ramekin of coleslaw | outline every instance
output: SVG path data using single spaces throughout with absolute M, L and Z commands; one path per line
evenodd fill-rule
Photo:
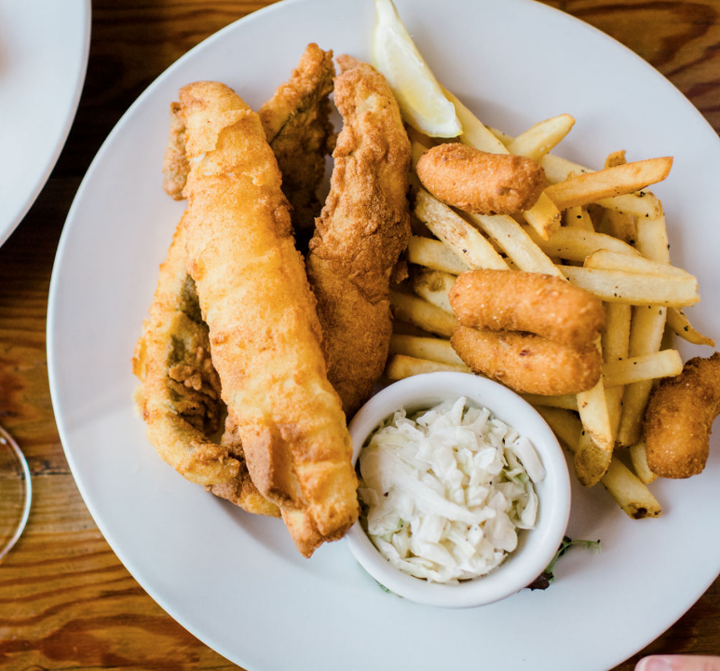
M 567 463 L 555 435 L 535 409 L 514 392 L 496 382 L 470 374 L 441 372 L 411 377 L 392 384 L 378 393 L 357 413 L 349 425 L 359 479 L 360 519 L 347 534 L 348 547 L 365 570 L 386 589 L 410 600 L 431 605 L 449 607 L 471 607 L 489 604 L 518 592 L 541 574 L 556 552 L 566 531 L 570 508 L 570 482 Z

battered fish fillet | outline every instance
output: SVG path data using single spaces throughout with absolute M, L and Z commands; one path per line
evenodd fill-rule
M 330 153 L 335 138 L 329 118 L 331 110 L 329 96 L 333 89 L 333 78 L 335 74 L 332 51 L 324 51 L 312 42 L 307 47 L 298 65 L 287 82 L 279 86 L 272 98 L 263 105 L 259 112 L 261 121 L 282 173 L 282 190 L 292 206 L 291 215 L 296 236 L 304 238 L 306 243 L 312 233 L 315 218 L 320 213 L 321 205 L 317 192 L 325 172 L 325 156 Z
M 351 464 L 351 443 L 340 400 L 327 379 L 320 326 L 302 260 L 294 245 L 288 204 L 281 190 L 281 175 L 259 118 L 230 88 L 216 82 L 199 82 L 180 89 L 181 114 L 186 128 L 185 146 L 191 169 L 184 191 L 188 199 L 187 228 L 188 271 L 195 281 L 204 319 L 209 328 L 212 360 L 220 378 L 229 418 L 241 440 L 252 481 L 266 498 L 276 503 L 299 551 L 307 557 L 323 542 L 340 538 L 357 518 L 356 476 Z
M 296 234 L 306 245 L 314 227 L 314 218 L 320 213 L 321 205 L 317 192 L 325 173 L 325 157 L 331 152 L 335 137 L 329 118 L 331 109 L 328 95 L 333 91 L 334 68 L 332 51 L 324 51 L 312 42 L 307 47 L 288 81 L 278 87 L 272 98 L 263 105 L 259 113 L 261 121 L 282 173 L 282 190 L 292 206 L 291 215 Z M 181 200 L 190 167 L 185 150 L 185 127 L 178 103 L 172 103 L 169 136 L 163 164 L 163 188 L 174 199 Z
M 194 281 L 187 274 L 186 231 L 184 218 L 177 228 L 165 262 L 161 265 L 156 293 L 133 358 L 133 371 L 143 383 L 136 389 L 136 403 L 147 425 L 147 437 L 161 457 L 189 481 L 208 487 L 215 493 L 254 513 L 279 516 L 278 508 L 263 497 L 252 484 L 238 439 L 229 428 L 218 443 L 213 439 L 220 429 L 225 409 L 220 396 L 220 381 L 211 361 L 208 328 L 202 319 Z
M 644 426 L 648 467 L 654 473 L 665 478 L 686 478 L 703 472 L 709 453 L 709 439 L 713 423 L 720 411 L 720 354 L 716 352 L 709 358 L 698 357 L 688 360 L 680 376 L 663 379 L 651 395 L 645 415 Z
M 329 379 L 342 399 L 345 412 L 350 417 L 371 394 L 374 385 L 381 375 L 387 358 L 392 325 L 388 296 L 391 274 L 410 237 L 410 219 L 406 195 L 410 153 L 410 145 L 397 104 L 383 76 L 369 65 L 342 55 L 338 60 L 342 73 L 335 80 L 334 101 L 345 121 L 333 155 L 335 162 L 330 191 L 310 244 L 308 276 L 317 300 L 317 309 L 325 338 Z

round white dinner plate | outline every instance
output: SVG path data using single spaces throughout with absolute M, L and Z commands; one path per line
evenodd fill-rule
M 258 12 L 216 34 L 176 63 L 139 98 L 108 138 L 83 181 L 64 228 L 52 279 L 48 323 L 49 376 L 56 418 L 67 457 L 85 502 L 108 542 L 139 583 L 182 625 L 226 657 L 252 671 L 480 668 L 604 671 L 629 657 L 663 632 L 699 598 L 720 572 L 720 452 L 714 444 L 705 473 L 687 481 L 659 481 L 651 488 L 663 505 L 662 518 L 635 521 L 626 517 L 600 486 L 586 491 L 576 485 L 569 534 L 576 539 L 602 540 L 602 551 L 572 549 L 556 566 L 557 581 L 546 591 L 525 591 L 487 607 L 457 611 L 420 606 L 385 592 L 357 565 L 344 541 L 323 546 L 310 561 L 299 556 L 280 522 L 243 513 L 182 479 L 155 454 L 133 409 L 130 358 L 154 292 L 157 273 L 184 207 L 161 190 L 161 167 L 169 120 L 168 108 L 182 85 L 201 78 L 227 82 L 256 109 L 290 73 L 307 43 L 369 59 L 374 15 L 372 0 L 289 0 Z M 596 168 L 611 150 L 626 149 L 630 160 L 667 155 L 676 157 L 670 178 L 654 190 L 665 204 L 674 262 L 698 275 L 703 302 L 689 313 L 699 330 L 720 337 L 718 280 L 720 143 L 715 133 L 683 96 L 646 63 L 603 34 L 565 14 L 529 0 L 397 0 L 402 18 L 439 79 L 489 124 L 514 134 L 547 117 L 567 112 L 578 122 L 557 153 Z M 683 357 L 710 353 L 707 348 L 682 347 Z
M 85 78 L 90 40 L 91 14 L 90 0 L 0 0 L 0 145 L 4 158 L 0 165 L 0 246 L 4 243 L 29 210 L 45 184 L 63 148 L 76 112 Z

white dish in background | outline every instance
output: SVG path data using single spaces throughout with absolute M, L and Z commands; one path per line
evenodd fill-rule
M 601 487 L 585 490 L 573 482 L 573 507 L 568 532 L 575 539 L 603 540 L 601 553 L 573 548 L 556 566 L 557 581 L 545 592 L 525 591 L 481 609 L 445 610 L 418 605 L 386 593 L 360 568 L 344 542 L 323 546 L 310 561 L 299 556 L 280 522 L 247 515 L 185 481 L 159 459 L 144 437 L 144 426 L 133 410 L 130 358 L 155 289 L 157 272 L 184 207 L 161 192 L 161 166 L 169 119 L 168 107 L 182 84 L 199 79 L 224 80 L 256 109 L 289 74 L 308 42 L 368 59 L 375 15 L 372 0 L 291 0 L 264 9 L 212 37 L 175 64 L 141 96 L 110 135 L 84 179 L 64 229 L 52 278 L 48 324 L 49 374 L 55 414 L 66 454 L 82 495 L 107 541 L 141 585 L 180 623 L 214 649 L 250 671 L 353 671 L 396 668 L 431 669 L 474 664 L 511 671 L 532 668 L 560 671 L 607 671 L 660 635 L 698 599 L 720 572 L 720 535 L 708 532 L 720 524 L 720 452 L 717 432 L 705 473 L 687 481 L 659 481 L 651 488 L 665 508 L 661 519 L 629 520 Z M 670 179 L 654 190 L 665 202 L 674 262 L 698 275 L 703 303 L 689 312 L 700 330 L 720 337 L 716 214 L 720 209 L 720 141 L 701 115 L 656 71 L 610 38 L 562 13 L 531 1 L 397 0 L 401 16 L 438 78 L 490 124 L 516 134 L 539 120 L 568 111 L 578 122 L 558 153 L 598 168 L 611 150 L 626 149 L 630 160 L 663 155 L 676 156 Z M 629 607 L 643 614 L 627 626 L 622 617 Z M 709 354 L 708 348 L 682 347 L 682 355 Z
M 4 243 L 31 207 L 47 180 L 62 150 L 76 112 L 86 73 L 90 38 L 91 16 L 91 0 L 0 0 L 0 144 L 4 158 L 0 165 L 0 245 Z
M 353 442 L 353 458 L 355 464 L 365 444 L 378 427 L 398 410 L 405 409 L 408 414 L 430 409 L 445 401 L 453 402 L 463 396 L 468 400 L 465 407 L 487 408 L 493 416 L 530 440 L 545 471 L 545 477 L 534 485 L 539 501 L 539 514 L 533 529 L 518 531 L 518 547 L 507 555 L 502 563 L 487 574 L 458 584 L 439 584 L 416 578 L 393 566 L 380 552 L 358 522 L 348 532 L 347 541 L 353 554 L 361 565 L 381 584 L 400 596 L 422 604 L 454 608 L 485 606 L 513 595 L 534 581 L 547 567 L 557 552 L 566 531 L 571 503 L 569 473 L 566 459 L 555 435 L 540 414 L 520 396 L 508 388 L 492 380 L 466 373 L 438 372 L 404 379 L 387 386 L 362 406 L 348 426 Z

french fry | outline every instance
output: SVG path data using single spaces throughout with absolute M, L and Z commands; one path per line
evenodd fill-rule
M 442 336 L 451 337 L 457 325 L 457 320 L 453 315 L 422 299 L 415 296 L 394 291 L 390 291 L 390 302 L 396 319 L 412 324 L 428 332 Z
M 564 276 L 551 260 L 532 240 L 522 226 L 511 217 L 504 215 L 495 216 L 468 214 L 466 216 L 490 237 L 514 263 L 518 269 L 528 272 L 535 272 L 548 274 L 563 278 Z
M 659 477 L 649 469 L 647 462 L 646 447 L 644 441 L 641 441 L 630 447 L 629 451 L 633 467 L 638 478 L 645 484 L 649 484 Z
M 630 330 L 632 309 L 629 305 L 617 303 L 605 303 L 606 319 L 606 327 L 601 336 L 603 355 L 605 366 L 624 361 L 628 359 Z M 624 385 L 609 386 L 607 377 L 604 382 L 612 440 L 615 444 L 621 414 L 624 391 Z
M 639 252 L 629 245 L 611 236 L 576 227 L 562 227 L 547 240 L 543 240 L 534 230 L 527 226 L 523 229 L 547 256 L 574 261 L 585 261 L 586 257 L 602 250 L 609 250 L 617 254 L 642 258 Z
M 591 252 L 584 262 L 584 267 L 596 269 L 616 270 L 629 273 L 654 275 L 659 278 L 673 277 L 697 280 L 691 274 L 684 270 L 666 263 L 658 263 L 642 256 L 640 254 L 630 255 L 622 253 L 606 248 Z
M 390 353 L 403 355 L 419 359 L 427 360 L 454 365 L 465 365 L 452 347 L 449 340 L 438 338 L 393 334 L 390 341 Z
M 559 408 L 576 411 L 578 410 L 577 399 L 576 395 L 571 394 L 556 396 L 548 396 L 532 394 L 520 394 L 527 402 L 534 406 L 538 406 Z
M 578 411 L 583 428 L 583 432 L 574 461 L 575 471 L 579 481 L 586 486 L 596 485 L 608 468 L 614 445 L 613 435 L 602 376 L 595 386 L 590 390 L 577 394 Z M 599 337 L 596 345 L 602 354 L 601 342 Z
M 666 178 L 672 165 L 672 160 L 669 156 L 620 165 L 592 173 L 573 176 L 565 181 L 550 186 L 545 192 L 561 211 L 569 207 L 586 205 L 600 200 L 637 192 Z
M 422 298 L 445 311 L 451 314 L 453 313 L 448 294 L 456 280 L 455 276 L 447 273 L 426 269 L 421 269 L 413 273 L 411 284 L 413 291 Z
M 599 446 L 590 433 L 585 429 L 581 434 L 578 443 L 578 448 L 573 458 L 573 464 L 576 476 L 578 480 L 583 486 L 590 487 L 596 485 L 608 471 L 613 457 L 613 451 Z
M 657 276 L 619 271 L 562 265 L 556 266 L 570 282 L 595 294 L 606 302 L 620 302 L 638 306 L 643 305 L 682 307 L 694 304 L 700 300 L 697 290 L 697 283 L 694 278 L 666 277 L 660 283 Z
M 618 166 L 623 165 L 627 163 L 626 158 L 626 154 L 625 150 L 620 150 L 610 153 L 606 159 L 605 164 L 605 168 L 609 168 Z
M 698 345 L 706 345 L 711 347 L 715 347 L 715 341 L 696 330 L 689 321 L 683 311 L 678 308 L 669 308 L 667 311 L 667 325 L 674 333 L 688 342 Z
M 563 114 L 538 123 L 517 137 L 509 144 L 508 149 L 510 153 L 526 157 L 538 162 L 564 138 L 573 127 L 575 120 L 570 114 Z
M 647 191 L 602 199 L 596 202 L 606 208 L 644 218 L 655 218 L 662 212 L 660 202 L 653 194 Z M 577 175 L 594 173 L 593 170 L 552 154 L 548 154 L 541 160 L 541 165 L 545 171 L 546 177 L 550 185 L 566 181 L 571 173 Z
M 435 198 L 424 189 L 419 189 L 416 195 L 414 213 L 439 239 L 451 247 L 457 256 L 463 259 L 472 269 L 508 269 L 508 265 L 496 250 L 480 232 L 450 208 Z
M 463 133 L 460 138 L 461 142 L 476 149 L 490 153 L 505 154 L 511 153 L 507 147 L 455 96 L 450 92 L 443 88 L 446 97 L 455 105 L 456 113 L 463 128 Z M 533 226 L 541 237 L 547 237 L 560 227 L 561 221 L 560 211 L 550 199 L 541 195 L 536 204 L 529 210 L 524 213 L 526 221 Z
M 592 232 L 595 230 L 592 221 L 586 208 L 580 207 L 569 207 L 565 212 L 566 222 L 566 226 Z
M 399 380 L 421 374 L 444 371 L 449 372 L 464 372 L 469 373 L 470 369 L 464 365 L 451 364 L 416 358 L 400 354 L 397 354 L 390 357 L 386 367 L 384 374 L 387 379 L 394 380 Z
M 646 380 L 650 380 L 678 376 L 683 370 L 683 361 L 678 351 L 673 349 L 667 349 L 652 353 L 629 358 L 624 360 L 605 363 L 603 367 L 603 378 L 606 388 L 612 388 L 631 384 Z
M 640 519 L 648 517 L 658 517 L 661 513 L 660 505 L 648 489 L 615 455 L 611 461 L 607 471 L 600 481 L 606 489 L 628 516 L 634 519 Z M 559 439 L 573 455 L 577 451 L 582 428 L 580 421 L 574 413 L 557 408 L 539 407 L 538 411 L 544 418 Z
M 665 326 L 667 310 L 656 306 L 634 307 L 631 330 L 629 356 L 634 357 L 657 352 L 661 347 Z M 623 406 L 617 440 L 620 447 L 630 447 L 640 441 L 642 430 L 642 421 L 649 396 L 652 389 L 652 381 L 642 381 L 627 386 L 624 395 Z M 659 263 L 669 263 L 669 248 L 665 220 L 661 210 L 659 215 L 653 218 L 643 218 L 637 220 L 637 247 L 646 258 Z M 662 284 L 669 283 L 663 280 Z
M 471 269 L 464 259 L 459 257 L 451 247 L 438 240 L 413 235 L 410 239 L 407 251 L 407 261 L 425 267 L 455 275 L 459 275 Z
M 635 216 L 609 209 L 604 209 L 602 218 L 597 228 L 598 232 L 604 233 L 630 244 L 634 244 L 637 236 L 636 221 Z

